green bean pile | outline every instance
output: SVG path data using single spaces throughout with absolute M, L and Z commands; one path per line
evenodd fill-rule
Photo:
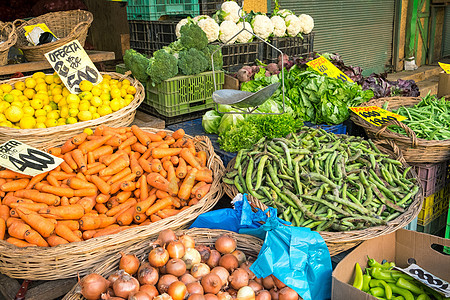
M 446 101 L 443 96 L 439 101 L 435 95 L 429 95 L 424 97 L 422 101 L 412 107 L 400 107 L 396 110 L 393 110 L 394 113 L 407 117 L 408 119 L 401 121 L 413 130 L 418 138 L 429 140 L 443 140 L 450 139 L 450 101 Z M 393 126 L 389 128 L 395 132 L 406 135 L 406 131 L 398 126 Z
M 374 144 L 359 137 L 333 134 L 320 129 L 312 129 L 304 126 L 299 133 L 289 135 L 285 138 L 277 138 L 270 140 L 263 138 L 251 149 L 240 150 L 236 157 L 233 171 L 227 173 L 222 180 L 227 184 L 234 185 L 240 193 L 247 193 L 255 197 L 267 205 L 277 208 L 279 217 L 298 226 L 308 227 L 318 231 L 343 231 L 359 229 L 385 224 L 403 213 L 413 200 L 419 189 L 415 178 L 406 179 L 411 167 L 404 169 L 399 161 L 391 159 L 380 151 Z

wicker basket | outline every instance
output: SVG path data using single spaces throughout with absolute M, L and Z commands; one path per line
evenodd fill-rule
M 416 134 L 405 124 L 395 120 L 385 124 L 381 127 L 373 125 L 361 118 L 353 112 L 351 112 L 351 120 L 358 125 L 363 127 L 369 137 L 373 139 L 386 139 L 394 141 L 402 151 L 404 157 L 407 162 L 414 163 L 437 163 L 450 160 L 450 139 L 438 141 L 428 140 L 417 138 Z M 420 102 L 422 98 L 416 97 L 390 97 L 371 100 L 360 105 L 360 107 L 371 106 L 375 106 L 382 107 L 387 101 L 387 110 L 397 109 L 402 106 L 409 107 L 413 106 Z M 396 125 L 401 127 L 407 132 L 408 136 L 393 132 L 386 127 L 390 125 Z M 450 96 L 446 96 L 446 100 L 450 100 Z
M 17 42 L 16 46 L 22 50 L 26 59 L 29 61 L 39 61 L 46 60 L 44 54 L 65 44 L 73 40 L 77 39 L 83 47 L 88 33 L 88 30 L 93 20 L 93 16 L 90 12 L 82 10 L 72 10 L 70 11 L 52 12 L 39 16 L 28 21 L 17 20 L 13 23 L 21 23 L 16 29 L 17 37 Z M 59 40 L 39 46 L 30 46 L 29 41 L 26 39 L 24 26 L 38 24 L 44 22 L 47 26 L 55 35 Z
M 51 145 L 60 144 L 64 142 L 69 138 L 86 128 L 94 128 L 102 124 L 113 127 L 128 126 L 133 122 L 137 108 L 141 104 L 145 97 L 145 89 L 139 81 L 125 75 L 114 73 L 102 73 L 103 74 L 108 74 L 114 79 L 128 79 L 136 89 L 135 99 L 130 104 L 116 112 L 112 113 L 96 119 L 80 122 L 74 124 L 57 126 L 48 128 L 38 129 L 19 129 L 4 127 L 0 130 L 0 144 L 12 139 L 16 139 L 31 146 L 41 149 L 46 149 Z M 13 84 L 18 81 L 23 81 L 25 77 L 0 82 L 0 84 L 5 83 Z
M 144 240 L 155 237 L 161 230 L 169 228 L 175 229 L 185 227 L 199 215 L 211 209 L 223 195 L 221 180 L 224 170 L 223 163 L 215 152 L 209 138 L 205 136 L 189 137 L 194 139 L 196 149 L 206 151 L 208 159 L 206 164 L 213 172 L 214 179 L 209 192 L 196 204 L 182 211 L 175 215 L 148 225 L 137 226 L 118 233 L 90 239 L 86 241 L 70 243 L 48 248 L 20 248 L 0 239 L 0 273 L 13 278 L 36 280 L 53 280 L 74 277 L 78 274 L 82 275 L 87 274 L 92 267 L 103 262 L 123 249 L 128 248 Z M 159 129 L 142 128 L 153 133 L 160 130 Z
M 238 234 L 233 232 L 221 230 L 216 230 L 200 228 L 200 229 L 195 228 L 185 231 L 180 231 L 176 232 L 177 235 L 186 234 L 194 238 L 197 245 L 203 245 L 212 246 L 217 238 L 223 233 L 227 233 L 233 236 L 237 242 L 237 249 L 243 251 L 246 255 L 255 258 L 257 257 L 264 241 L 250 235 Z M 120 254 L 116 253 L 115 255 L 111 256 L 108 260 L 92 269 L 93 272 L 106 277 L 118 269 Z M 147 260 L 147 256 L 151 249 L 149 240 L 144 240 L 137 244 L 123 251 L 126 253 L 131 253 L 136 254 L 140 261 Z M 77 283 L 62 300 L 80 300 L 85 299 L 82 295 L 76 292 L 81 288 Z
M 0 21 L 0 42 L 4 42 L 0 44 L 0 66 L 6 65 L 8 61 L 8 53 L 10 48 L 16 43 L 17 39 L 17 33 L 16 35 L 15 27 L 13 23 L 4 23 Z
M 419 179 L 418 179 L 416 184 L 419 186 L 419 191 L 416 195 L 414 200 L 405 212 L 387 223 L 386 225 L 367 228 L 363 230 L 357 230 L 341 232 L 319 232 L 324 239 L 328 247 L 331 256 L 338 254 L 351 248 L 366 240 L 391 233 L 409 224 L 413 219 L 417 217 L 421 209 L 423 201 L 423 193 Z M 405 167 L 407 165 L 401 154 L 401 150 L 391 141 L 381 141 L 376 142 L 378 147 L 382 152 L 386 153 L 402 162 Z M 264 211 L 268 207 L 256 198 L 250 195 L 246 195 L 251 205 Z M 230 198 L 234 198 L 238 193 L 237 189 L 234 185 L 230 185 L 223 183 L 225 192 Z M 236 158 L 234 158 L 229 163 L 225 172 L 229 172 L 233 170 L 234 163 Z M 412 169 L 408 178 L 414 177 L 417 178 L 416 173 Z

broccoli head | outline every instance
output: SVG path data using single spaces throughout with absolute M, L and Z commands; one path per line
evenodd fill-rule
M 181 27 L 180 32 L 180 38 L 179 38 L 181 46 L 187 49 L 194 48 L 201 50 L 205 48 L 208 43 L 208 39 L 205 33 L 198 25 L 191 23 L 192 24 L 187 24 Z
M 208 61 L 204 53 L 194 48 L 192 48 L 187 50 L 181 51 L 179 54 L 178 62 L 178 66 L 181 71 L 185 75 L 195 75 L 205 71 L 208 69 Z
M 127 49 L 123 58 L 127 69 L 131 70 L 132 73 L 135 78 L 144 83 L 146 82 L 148 78 L 148 73 L 147 75 L 146 71 L 150 62 L 148 58 L 132 49 Z
M 152 83 L 159 83 L 164 80 L 171 78 L 177 75 L 178 73 L 177 59 L 171 54 L 162 49 L 155 52 L 154 53 L 146 70 L 146 72 L 150 77 Z
M 202 50 L 208 61 L 208 70 L 212 70 L 212 65 L 211 56 L 214 51 L 220 47 L 219 45 L 215 45 L 209 44 L 206 48 Z M 218 70 L 222 69 L 223 65 L 223 58 L 222 53 L 220 48 L 218 51 L 214 53 L 214 70 Z

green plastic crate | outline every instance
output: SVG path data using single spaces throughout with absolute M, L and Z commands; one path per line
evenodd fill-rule
M 178 76 L 164 81 L 152 87 L 151 81 L 147 82 L 146 90 L 147 96 L 144 102 L 156 109 L 159 114 L 168 117 L 172 117 L 212 108 L 214 105 L 212 98 L 212 94 L 214 90 L 213 72 L 209 71 L 197 75 L 183 76 Z M 215 71 L 217 88 L 221 89 L 224 83 L 224 71 Z
M 189 15 L 192 17 L 199 15 L 199 7 L 198 0 L 128 0 L 127 9 L 127 16 L 128 20 L 137 20 L 154 21 L 158 20 L 161 16 L 168 15 Z

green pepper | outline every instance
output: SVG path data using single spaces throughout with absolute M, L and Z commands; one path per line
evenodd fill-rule
M 420 294 L 416 299 L 417 300 L 431 300 L 431 299 L 427 294 L 423 293 L 424 294 Z
M 371 267 L 375 267 L 382 268 L 382 265 L 374 259 L 373 259 L 368 256 L 367 255 L 368 261 L 368 265 Z
M 391 299 L 392 300 L 404 300 L 406 299 L 402 296 L 397 296 Z
M 356 289 L 362 290 L 363 286 L 363 273 L 361 268 L 358 262 L 357 264 L 356 262 L 355 267 L 355 276 L 353 284 L 353 287 L 358 288 Z
M 385 290 L 381 287 L 374 287 L 369 290 L 369 294 L 370 294 L 376 297 L 384 297 L 385 295 Z
M 391 299 L 392 297 L 392 290 L 388 284 L 384 281 L 382 280 L 372 279 L 369 284 L 370 287 L 383 287 L 385 292 L 385 295 L 386 299 Z
M 396 284 L 398 287 L 409 290 L 410 291 L 415 294 L 419 295 L 424 293 L 424 291 L 416 285 L 413 283 L 401 277 L 397 280 Z
M 393 293 L 398 294 L 404 297 L 405 299 L 406 300 L 414 300 L 414 296 L 413 295 L 409 290 L 401 288 L 394 284 L 390 283 L 387 284 L 391 287 Z
M 369 283 L 371 280 L 371 276 L 367 274 L 364 274 L 363 277 L 363 284 L 362 291 L 367 292 L 368 292 L 370 288 Z

